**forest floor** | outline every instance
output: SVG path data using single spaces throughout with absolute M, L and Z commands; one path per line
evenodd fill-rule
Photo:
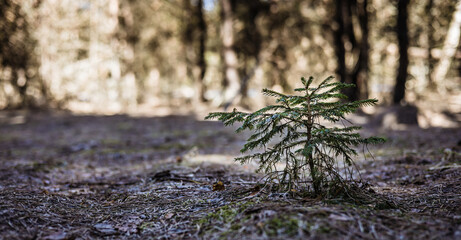
M 82 116 L 65 113 L 42 113 L 0 112 L 0 239 L 203 239 L 442 239 L 461 239 L 461 128 L 436 128 L 422 129 L 414 127 L 398 130 L 364 128 L 363 134 L 384 136 L 389 140 L 384 144 L 370 149 L 375 159 L 357 160 L 366 191 L 371 200 L 355 202 L 347 199 L 323 199 L 306 196 L 300 197 L 258 191 L 256 183 L 261 176 L 254 173 L 255 165 L 240 165 L 233 162 L 244 142 L 244 137 L 233 133 L 232 128 L 225 128 L 218 122 L 203 121 L 192 115 L 183 115 L 156 117 L 137 117 L 125 115 L 107 116 Z

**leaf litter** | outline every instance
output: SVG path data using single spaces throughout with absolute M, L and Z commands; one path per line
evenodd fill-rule
M 237 136 L 219 123 L 201 121 L 190 115 L 157 117 L 103 116 L 82 116 L 58 113 L 26 114 L 24 124 L 12 125 L 4 122 L 0 126 L 0 239 L 144 239 L 148 238 L 163 239 L 321 239 L 461 239 L 461 162 L 459 141 L 461 130 L 436 128 L 422 130 L 417 128 L 395 131 L 364 128 L 364 134 L 385 136 L 389 141 L 383 146 L 370 149 L 374 156 L 374 160 L 359 161 L 363 183 L 357 190 L 361 197 L 329 199 L 314 198 L 300 193 L 275 193 L 257 182 L 263 176 L 252 173 L 255 167 L 235 165 L 232 160 L 242 145 L 243 137 Z M 20 113 L 12 112 L 10 118 Z

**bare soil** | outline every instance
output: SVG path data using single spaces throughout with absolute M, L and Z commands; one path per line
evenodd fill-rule
M 245 139 L 217 122 L 203 121 L 192 115 L 156 117 L 131 117 L 127 115 L 105 116 L 82 116 L 65 113 L 39 113 L 1 112 L 0 118 L 0 239 L 248 239 L 461 239 L 461 128 L 439 128 L 423 129 L 411 127 L 402 130 L 364 129 L 363 134 L 384 136 L 389 140 L 384 145 L 371 148 L 374 158 L 365 153 L 366 160 L 359 158 L 357 162 L 362 178 L 361 194 L 365 197 L 359 201 L 344 198 L 326 199 L 261 191 L 256 184 L 261 175 L 255 174 L 253 165 L 243 166 L 233 163 L 232 158 L 237 155 Z

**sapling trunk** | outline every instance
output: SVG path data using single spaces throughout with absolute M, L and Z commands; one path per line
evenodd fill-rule
M 307 100 L 306 98 L 307 112 L 307 119 L 308 117 L 307 124 L 305 125 L 307 132 L 307 141 L 304 149 L 308 149 L 311 143 L 312 137 L 312 129 L 314 121 L 314 118 L 312 114 L 311 107 L 311 102 L 308 89 L 308 86 L 306 86 L 306 94 Z M 309 165 L 310 170 L 310 174 L 312 179 L 313 188 L 316 195 L 320 193 L 321 189 L 320 188 L 320 184 L 317 178 L 315 162 L 314 161 L 313 153 L 313 149 L 311 149 L 306 157 L 307 160 Z

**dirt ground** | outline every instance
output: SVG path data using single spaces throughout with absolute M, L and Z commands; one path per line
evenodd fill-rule
M 259 191 L 256 184 L 261 175 L 254 174 L 254 165 L 237 165 L 232 160 L 244 143 L 244 137 L 233 133 L 232 129 L 223 127 L 220 123 L 201 120 L 193 115 L 183 115 L 159 117 L 134 117 L 126 115 L 106 116 L 82 116 L 65 113 L 42 113 L 2 112 L 0 118 L 0 239 L 249 239 L 461 239 L 461 128 L 438 128 L 422 129 L 415 127 L 397 130 L 365 128 L 363 134 L 385 136 L 388 140 L 385 144 L 371 148 L 374 160 L 366 153 L 367 160 L 357 159 L 365 190 L 372 200 L 355 202 L 344 199 L 326 199 L 303 197 Z

